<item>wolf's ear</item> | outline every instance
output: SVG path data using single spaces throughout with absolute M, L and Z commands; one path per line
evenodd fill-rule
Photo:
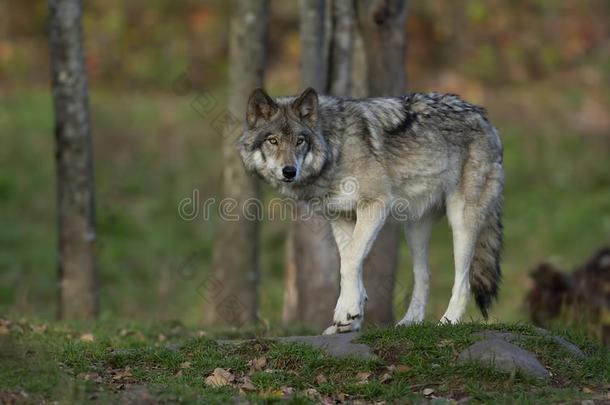
M 262 122 L 267 121 L 278 111 L 279 107 L 267 93 L 261 88 L 257 88 L 250 95 L 247 106 L 246 120 L 249 127 L 254 128 Z
M 292 103 L 292 108 L 296 115 L 303 121 L 305 121 L 315 125 L 317 123 L 318 115 L 319 103 L 318 96 L 316 92 L 313 88 L 309 87 Z

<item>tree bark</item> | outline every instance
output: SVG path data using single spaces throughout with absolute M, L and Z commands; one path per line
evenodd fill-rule
M 404 94 L 407 86 L 405 70 L 406 54 L 406 33 L 405 29 L 407 0 L 357 0 L 357 12 L 360 31 L 363 39 L 367 65 L 367 79 L 370 96 L 392 96 Z
M 83 37 L 81 26 L 82 4 L 80 0 L 49 0 L 51 71 L 54 104 L 57 180 L 57 207 L 58 219 L 60 299 L 58 315 L 60 319 L 87 319 L 96 318 L 98 311 L 98 286 L 95 255 L 95 239 L 94 180 L 86 69 L 84 62 Z
M 406 90 L 405 57 L 406 47 L 405 23 L 407 0 L 357 0 L 356 4 L 358 23 L 363 42 L 367 68 L 366 73 L 369 96 L 389 96 L 402 95 Z M 398 257 L 398 246 L 400 235 L 397 225 L 387 223 L 382 229 L 365 263 L 364 272 L 364 281 L 368 296 L 365 314 L 366 323 L 378 325 L 388 325 L 394 323 L 393 304 L 393 297 Z
M 235 221 L 221 219 L 217 226 L 217 234 L 212 263 L 212 272 L 202 287 L 206 294 L 205 322 L 210 323 L 237 326 L 255 323 L 257 319 L 258 304 L 257 289 L 259 277 L 259 225 L 257 220 L 249 219 L 243 215 L 243 210 L 247 209 L 249 202 L 260 201 L 258 183 L 256 179 L 245 172 L 234 145 L 240 133 L 248 97 L 252 90 L 263 85 L 266 59 L 266 43 L 268 20 L 268 0 L 232 0 L 233 9 L 230 25 L 229 54 L 229 90 L 228 111 L 220 118 L 224 121 L 222 191 L 225 201 L 232 201 L 236 203 L 236 210 L 232 212 L 240 218 Z
M 297 321 L 320 328 L 328 326 L 332 321 L 332 313 L 339 291 L 339 260 L 337 248 L 328 221 L 317 215 L 307 219 L 300 219 L 306 208 L 304 204 L 298 203 L 297 208 L 297 219 L 289 233 L 287 240 L 285 267 L 285 277 L 283 321 L 288 323 Z M 301 57 L 301 80 L 303 88 L 312 87 L 321 93 L 325 91 L 329 75 L 327 63 L 328 44 L 326 34 L 329 30 L 327 11 L 324 0 L 300 0 L 300 29 L 302 46 Z
M 352 71 L 353 61 L 355 12 L 352 0 L 330 0 L 330 28 L 329 43 L 327 93 L 337 96 L 349 96 L 352 92 Z
M 300 0 L 300 26 L 301 48 L 301 83 L 304 87 L 311 86 L 319 92 L 323 92 L 326 88 L 326 68 L 327 64 L 326 51 L 326 30 L 327 26 L 325 18 L 325 4 L 324 0 Z

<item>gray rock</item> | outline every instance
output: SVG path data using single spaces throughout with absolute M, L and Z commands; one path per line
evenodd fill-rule
M 283 337 L 275 339 L 280 342 L 300 342 L 305 343 L 322 350 L 333 356 L 340 357 L 353 357 L 366 360 L 377 358 L 370 348 L 367 344 L 353 343 L 353 340 L 357 339 L 361 334 L 357 332 L 330 335 L 302 336 Z
M 567 350 L 574 355 L 582 358 L 586 356 L 577 346 L 566 340 L 558 336 L 553 335 L 548 331 L 542 328 L 535 328 L 540 334 L 552 338 L 556 342 L 563 346 Z
M 360 336 L 359 332 L 346 333 L 331 335 L 297 336 L 282 337 L 268 338 L 271 340 L 282 343 L 287 343 L 296 342 L 308 344 L 316 348 L 318 348 L 335 357 L 352 357 L 366 360 L 378 358 L 368 345 L 352 342 Z M 218 340 L 218 344 L 224 344 L 231 345 L 242 344 L 250 340 Z
M 523 335 L 511 332 L 489 331 L 484 331 L 473 334 L 476 336 L 480 336 L 486 338 L 495 338 L 504 340 L 511 343 L 519 339 L 530 339 L 535 338 L 538 336 Z M 569 352 L 575 356 L 581 358 L 585 357 L 584 353 L 575 345 L 560 337 L 554 335 L 542 328 L 536 328 L 537 332 L 544 337 L 552 339 L 563 347 Z
M 487 365 L 489 365 L 508 372 L 519 371 L 532 376 L 540 378 L 547 378 L 550 374 L 533 354 L 501 338 L 489 338 L 484 340 L 477 342 L 463 351 L 458 358 L 458 362 L 475 361 Z

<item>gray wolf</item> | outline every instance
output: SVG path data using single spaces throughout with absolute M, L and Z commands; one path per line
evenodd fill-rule
M 471 291 L 483 315 L 487 318 L 490 304 L 497 295 L 501 275 L 499 263 L 502 240 L 501 210 L 503 189 L 503 150 L 498 131 L 491 125 L 483 108 L 467 103 L 455 95 L 431 93 L 414 93 L 399 97 L 357 99 L 322 96 L 309 87 L 300 96 L 272 98 L 262 89 L 254 89 L 247 103 L 245 128 L 237 144 L 245 169 L 258 175 L 285 195 L 305 202 L 329 218 L 340 254 L 340 293 L 334 312 L 333 323 L 324 333 L 348 332 L 361 329 L 367 295 L 362 280 L 363 261 L 384 222 L 388 220 L 403 222 L 413 259 L 414 289 L 407 312 L 398 326 L 423 321 L 429 292 L 428 244 L 433 223 L 445 213 L 452 229 L 455 276 L 450 302 L 440 322 L 457 323 L 463 317 Z

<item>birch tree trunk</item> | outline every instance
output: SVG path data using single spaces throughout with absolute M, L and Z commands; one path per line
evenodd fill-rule
M 405 25 L 407 0 L 356 0 L 356 11 L 366 59 L 366 74 L 369 96 L 387 96 L 402 95 L 406 91 L 405 66 L 406 42 Z M 382 228 L 365 263 L 364 272 L 364 281 L 368 296 L 365 314 L 366 322 L 378 325 L 388 325 L 394 323 L 393 298 L 396 275 L 400 234 L 398 227 L 389 223 Z
M 84 62 L 83 37 L 81 26 L 82 4 L 80 0 L 49 0 L 49 41 L 51 57 L 51 73 L 54 104 L 57 180 L 57 211 L 58 217 L 60 298 L 58 316 L 62 319 L 87 319 L 96 318 L 98 311 L 98 285 L 95 256 L 94 183 L 91 131 L 90 126 L 86 69 Z
M 238 221 L 220 220 L 217 226 L 217 233 L 213 256 L 212 273 L 202 286 L 206 293 L 205 322 L 210 323 L 237 326 L 254 323 L 257 319 L 258 304 L 257 289 L 259 277 L 259 226 L 258 221 L 245 218 L 243 214 L 244 204 L 248 201 L 259 201 L 259 189 L 257 180 L 245 172 L 234 145 L 243 125 L 247 98 L 254 88 L 263 86 L 266 57 L 266 41 L 268 21 L 268 0 L 233 0 L 230 27 L 229 52 L 229 91 L 228 110 L 224 117 L 223 154 L 222 192 L 224 198 L 236 202 L 237 209 L 231 213 L 239 215 Z

